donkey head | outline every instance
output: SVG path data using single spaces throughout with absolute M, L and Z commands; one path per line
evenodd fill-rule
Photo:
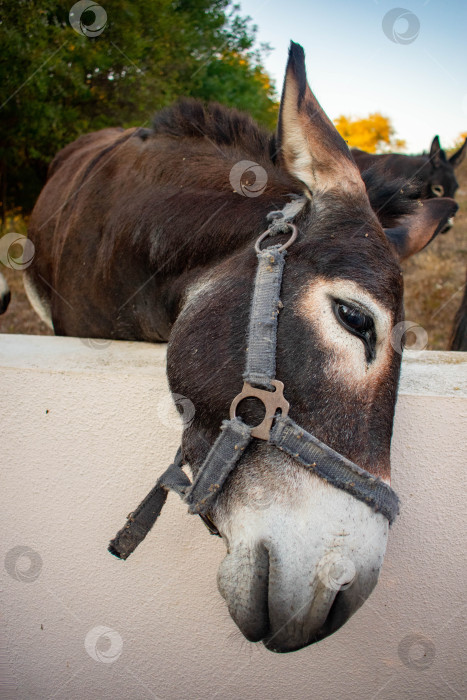
M 455 193 L 458 188 L 458 183 L 454 171 L 461 163 L 464 159 L 467 152 L 467 137 L 462 146 L 452 155 L 448 158 L 445 152 L 440 146 L 439 137 L 435 135 L 430 148 L 429 157 L 430 171 L 425 184 L 426 190 L 424 194 L 427 198 L 434 197 L 454 197 Z
M 346 145 L 321 108 L 306 81 L 303 48 L 292 43 L 284 82 L 273 169 L 276 179 L 295 182 L 306 196 L 306 203 L 294 222 L 301 233 L 288 251 L 281 294 L 282 305 L 278 325 L 276 377 L 284 383 L 291 418 L 328 445 L 368 471 L 390 482 L 389 451 L 401 356 L 399 347 L 391 345 L 392 330 L 403 319 L 402 278 L 398 260 L 421 249 L 438 231 L 456 208 L 454 201 L 440 198 L 423 204 L 386 234 L 370 205 L 363 181 Z M 218 586 L 238 627 L 250 641 L 262 640 L 271 651 L 284 652 L 298 649 L 333 633 L 361 606 L 376 584 L 384 556 L 388 531 L 387 519 L 350 494 L 327 483 L 287 455 L 255 439 L 229 477 L 209 515 L 225 542 L 228 551 L 218 573 Z M 229 404 L 241 389 L 251 297 L 256 264 L 253 240 L 211 271 L 188 299 L 171 333 L 168 356 L 168 372 L 172 391 L 188 396 L 197 408 L 193 422 L 185 431 L 182 448 L 195 473 L 219 432 L 221 420 L 228 417 Z M 237 412 L 251 426 L 261 422 L 262 412 L 253 399 L 247 399 Z

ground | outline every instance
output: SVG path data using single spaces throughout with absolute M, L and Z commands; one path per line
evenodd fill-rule
M 404 273 L 406 318 L 419 324 L 428 332 L 428 349 L 448 350 L 453 320 L 461 301 L 466 280 L 467 258 L 467 160 L 459 168 L 456 174 L 460 186 L 455 196 L 459 206 L 453 228 L 446 234 L 440 235 L 425 249 L 405 262 L 403 266 Z
M 426 330 L 428 337 L 427 349 L 440 350 L 448 349 L 453 319 L 461 300 L 466 277 L 467 259 L 467 161 L 460 166 L 457 175 L 460 186 L 456 198 L 460 206 L 453 228 L 446 235 L 441 235 L 423 251 L 409 260 L 403 265 L 405 285 L 405 297 L 406 319 L 420 326 Z M 37 316 L 30 306 L 23 288 L 21 272 L 12 270 L 0 264 L 1 271 L 7 279 L 12 295 L 11 303 L 6 313 L 0 317 L 0 332 L 48 335 L 53 333 Z M 18 223 L 16 218 L 8 222 L 7 231 L 15 230 L 21 233 L 25 233 L 23 222 Z

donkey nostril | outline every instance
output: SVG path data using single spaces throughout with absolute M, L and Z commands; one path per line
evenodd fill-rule
M 324 632 L 323 637 L 333 633 L 343 625 L 351 615 L 351 609 L 343 591 L 339 591 L 336 595 L 327 615 L 323 631 Z
M 220 593 L 225 600 L 232 618 L 246 638 L 252 642 L 258 642 L 268 636 L 270 625 L 268 603 L 269 567 L 269 553 L 267 548 L 262 542 L 258 542 L 253 550 L 247 544 L 234 546 L 221 563 L 218 573 L 218 588 Z

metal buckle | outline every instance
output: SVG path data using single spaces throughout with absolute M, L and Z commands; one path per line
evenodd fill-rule
M 273 421 L 277 410 L 281 409 L 283 416 L 287 416 L 289 411 L 290 405 L 283 395 L 284 386 L 283 382 L 276 380 L 271 380 L 271 384 L 276 388 L 274 392 L 253 387 L 248 382 L 244 382 L 242 390 L 233 400 L 230 409 L 230 419 L 236 418 L 236 409 L 239 403 L 245 398 L 254 397 L 259 399 L 265 407 L 266 411 L 263 421 L 251 430 L 251 435 L 256 438 L 268 441 Z
M 273 235 L 280 235 L 284 231 L 278 231 L 273 228 L 278 225 L 276 224 L 281 223 L 276 221 L 262 234 L 258 238 L 255 244 L 255 249 L 258 254 L 262 252 L 260 246 L 261 242 L 273 231 Z M 282 252 L 286 250 L 296 239 L 298 234 L 298 230 L 296 226 L 289 222 L 283 222 L 284 226 L 289 227 L 292 231 L 290 237 L 278 250 L 278 252 Z

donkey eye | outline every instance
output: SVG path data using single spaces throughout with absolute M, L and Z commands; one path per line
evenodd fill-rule
M 358 308 L 345 303 L 339 300 L 334 300 L 334 311 L 337 319 L 341 325 L 354 335 L 360 338 L 364 343 L 367 361 L 369 362 L 375 358 L 376 333 L 373 319 Z
M 431 190 L 434 195 L 438 197 L 442 197 L 444 193 L 444 187 L 441 185 L 431 185 Z
M 366 315 L 360 310 L 355 307 L 350 306 L 342 302 L 338 301 L 336 303 L 336 310 L 339 321 L 350 331 L 358 335 L 362 335 L 374 326 L 372 318 Z

